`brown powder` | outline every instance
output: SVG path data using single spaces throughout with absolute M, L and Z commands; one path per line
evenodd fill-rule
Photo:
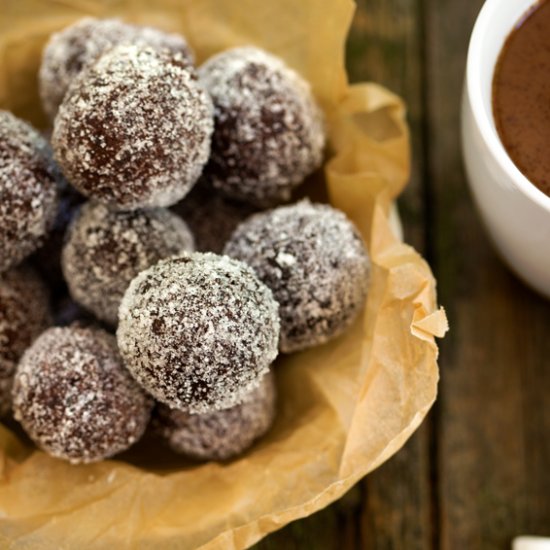
M 503 144 L 511 158 L 522 173 L 543 192 L 550 196 L 550 1 L 546 0 L 535 5 L 517 25 L 506 41 L 496 65 L 493 83 L 493 110 L 497 129 Z

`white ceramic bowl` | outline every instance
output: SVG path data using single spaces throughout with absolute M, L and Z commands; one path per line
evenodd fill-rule
M 533 185 L 518 169 L 508 155 L 498 136 L 492 112 L 492 82 L 495 65 L 505 40 L 522 15 L 534 4 L 537 0 L 486 0 L 474 27 L 469 47 L 462 107 L 462 145 L 466 171 L 475 200 L 491 237 L 500 253 L 513 270 L 530 285 L 543 294 L 550 298 L 550 198 Z

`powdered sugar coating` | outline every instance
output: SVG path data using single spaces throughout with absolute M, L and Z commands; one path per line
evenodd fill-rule
M 71 221 L 77 214 L 85 199 L 74 187 L 63 179 L 58 188 L 58 205 L 57 214 L 52 228 L 42 246 L 32 255 L 31 260 L 33 265 L 48 284 L 54 294 L 59 294 L 66 291 L 66 284 L 62 273 L 61 264 L 61 254 L 67 229 Z
M 189 226 L 194 236 L 197 251 L 208 251 L 216 253 L 221 253 L 226 242 L 239 224 L 258 210 L 247 203 L 226 197 L 213 187 L 206 178 L 200 178 L 188 195 L 181 201 L 172 207 L 173 211 L 184 219 Z
M 100 319 L 113 326 L 117 324 L 119 304 L 131 280 L 142 271 L 164 258 L 194 250 L 193 237 L 184 221 L 166 209 L 139 210 L 127 212 L 112 211 L 100 203 L 87 203 L 82 208 L 79 214 L 69 228 L 62 254 L 62 265 L 64 276 L 73 299 L 95 314 Z
M 56 157 L 65 174 L 74 186 L 85 195 L 114 208 L 125 210 L 140 208 L 168 206 L 178 201 L 188 192 L 199 176 L 208 158 L 213 124 L 211 99 L 198 82 L 194 71 L 187 70 L 185 61 L 181 54 L 170 54 L 139 45 L 119 45 L 110 50 L 72 82 L 56 117 L 52 141 Z
M 322 344 L 341 334 L 353 321 L 363 306 L 367 292 L 370 268 L 370 261 L 366 248 L 358 231 L 342 212 L 323 204 L 312 204 L 307 199 L 295 204 L 254 215 L 239 226 L 225 246 L 224 253 L 247 263 L 253 268 L 260 279 L 269 287 L 280 306 L 281 327 L 280 350 L 286 352 L 293 352 Z
M 13 390 L 13 402 L 14 416 L 37 445 L 53 456 L 67 460 L 74 464 L 94 462 L 111 456 L 128 448 L 141 437 L 149 420 L 152 402 L 144 393 L 123 366 L 117 350 L 115 338 L 101 329 L 72 327 L 52 328 L 44 332 L 24 354 L 16 372 Z
M 38 276 L 29 267 L 17 267 L 0 276 L 0 416 L 7 414 L 11 406 L 11 390 L 13 382 L 13 378 L 19 359 L 23 353 L 32 342 L 51 322 L 48 291 Z
M 52 226 L 55 219 L 57 206 L 57 194 L 56 181 L 60 178 L 60 174 L 52 160 L 51 151 L 47 143 L 34 128 L 8 112 L 0 110 L 0 274 L 18 264 L 40 246 Z
M 230 407 L 240 402 L 248 392 L 258 385 L 262 376 L 276 357 L 279 332 L 278 308 L 269 289 L 261 283 L 249 267 L 235 260 L 209 253 L 193 253 L 162 261 L 140 274 L 133 280 L 125 294 L 119 309 L 118 344 L 127 367 L 139 383 L 158 400 L 173 408 L 184 409 L 194 413 L 205 413 Z
M 166 49 L 173 53 L 180 52 L 189 65 L 193 65 L 193 55 L 186 41 L 181 35 L 165 33 L 156 29 L 128 24 L 116 19 L 99 20 L 91 17 L 86 17 L 52 35 L 44 48 L 39 75 L 39 87 L 42 104 L 47 115 L 53 120 L 71 82 L 84 70 L 104 53 L 114 46 L 123 43 L 143 44 L 159 50 Z
M 271 206 L 289 200 L 293 189 L 303 182 L 304 178 L 321 165 L 325 140 L 322 114 L 314 99 L 309 85 L 302 77 L 285 65 L 282 60 L 254 47 L 244 47 L 229 50 L 214 56 L 199 68 L 199 78 L 211 95 L 214 103 L 215 127 L 212 144 L 212 155 L 206 170 L 214 185 L 230 196 L 247 201 L 260 207 Z
M 201 460 L 227 460 L 244 452 L 271 427 L 275 414 L 276 389 L 273 374 L 270 370 L 262 379 L 259 385 L 246 395 L 242 403 L 228 409 L 197 415 L 192 415 L 184 411 L 169 408 L 164 405 L 158 405 L 152 424 L 156 432 L 165 439 L 174 451 Z

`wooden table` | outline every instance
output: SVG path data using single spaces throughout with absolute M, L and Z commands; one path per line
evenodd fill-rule
M 309 518 L 295 522 L 258 544 L 257 549 L 445 549 L 460 550 L 510 548 L 511 539 L 519 534 L 550 535 L 550 369 L 550 304 L 520 283 L 495 255 L 473 206 L 462 166 L 459 133 L 459 110 L 468 39 L 482 0 L 360 0 L 349 42 L 348 57 L 351 80 L 377 80 L 407 99 L 413 142 L 414 163 L 411 183 L 399 202 L 407 239 L 429 260 L 438 281 L 439 301 L 446 307 L 452 330 L 441 344 L 439 397 L 427 420 L 405 448 L 336 503 Z

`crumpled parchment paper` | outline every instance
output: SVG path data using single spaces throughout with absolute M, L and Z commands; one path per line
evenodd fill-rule
M 240 459 L 226 464 L 193 464 L 158 448 L 154 440 L 147 439 L 119 458 L 98 464 L 75 467 L 37 451 L 11 429 L 0 425 L 0 547 L 14 549 L 100 549 L 245 548 L 275 529 L 324 507 L 396 452 L 421 422 L 435 399 L 438 376 L 435 336 L 443 336 L 447 328 L 445 314 L 436 306 L 435 281 L 426 262 L 409 246 L 399 241 L 389 223 L 390 206 L 409 176 L 409 143 L 403 101 L 376 84 L 348 85 L 344 65 L 344 44 L 354 9 L 352 0 L 155 0 L 4 0 L 0 17 L 0 105 L 39 125 L 45 121 L 38 103 L 36 76 L 42 47 L 50 33 L 85 15 L 113 16 L 183 32 L 196 51 L 199 62 L 215 52 L 236 45 L 255 44 L 279 55 L 308 79 L 327 116 L 331 145 L 324 177 L 313 178 L 306 188 L 315 194 L 325 195 L 355 221 L 368 243 L 374 266 L 366 312 L 346 334 L 330 344 L 278 360 L 279 416 L 270 434 Z

